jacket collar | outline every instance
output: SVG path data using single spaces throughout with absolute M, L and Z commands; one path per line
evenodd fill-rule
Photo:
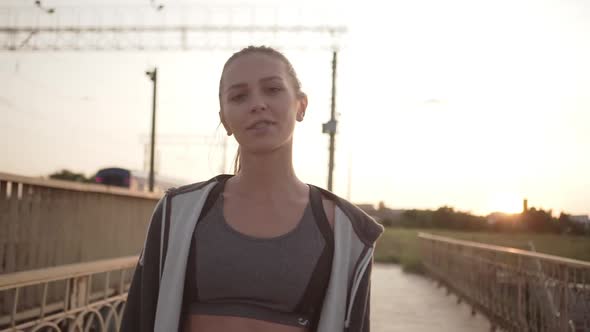
M 375 220 L 353 204 L 329 191 L 316 186 L 315 187 L 321 192 L 324 197 L 334 202 L 347 216 L 351 220 L 354 231 L 361 241 L 366 245 L 372 247 L 384 230 L 384 227 L 375 221 Z M 186 192 L 197 190 L 213 182 L 224 181 L 232 177 L 234 175 L 226 174 L 221 174 L 206 181 L 175 188 L 169 189 L 167 193 L 170 196 L 174 196 Z

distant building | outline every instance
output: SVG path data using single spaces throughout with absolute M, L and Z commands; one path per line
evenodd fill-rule
M 509 224 L 514 224 L 518 219 L 518 215 L 516 214 L 511 214 L 503 212 L 491 212 L 486 218 L 486 222 L 491 225 L 498 224 L 496 223 L 506 224 L 511 223 Z
M 387 220 L 391 221 L 399 219 L 406 210 L 397 209 L 393 209 L 387 208 L 381 201 L 377 210 L 374 205 L 370 204 L 357 204 L 355 205 L 379 222 L 383 220 Z
M 375 218 L 379 220 L 387 220 L 394 221 L 400 218 L 401 216 L 405 211 L 406 210 L 396 209 L 391 209 L 385 207 L 381 209 L 376 211 L 376 213 Z
M 357 204 L 355 205 L 366 213 L 371 216 L 374 216 L 377 210 L 375 208 L 373 204 Z
M 504 219 L 505 219 L 506 215 L 505 213 L 499 212 L 493 212 L 488 215 L 486 219 L 487 223 L 492 225 L 497 223 Z
M 574 222 L 586 225 L 590 225 L 590 219 L 588 215 L 579 215 L 575 216 L 569 216 L 570 220 Z
M 583 227 L 583 229 L 587 231 L 590 230 L 590 219 L 588 215 L 579 215 L 573 216 L 573 215 L 568 218 L 573 222 Z

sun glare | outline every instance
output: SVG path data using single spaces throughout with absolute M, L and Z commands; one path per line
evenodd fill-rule
M 490 212 L 501 212 L 511 214 L 518 213 L 522 211 L 522 198 L 515 194 L 509 193 L 499 193 L 491 196 L 490 200 L 489 207 Z

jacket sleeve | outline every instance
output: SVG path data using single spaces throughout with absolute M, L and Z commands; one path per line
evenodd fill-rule
M 361 280 L 353 305 L 353 307 L 350 318 L 350 324 L 346 332 L 370 332 L 370 304 L 371 282 L 371 276 L 373 261 L 370 262 Z
M 160 248 L 163 208 L 164 197 L 157 204 L 152 215 L 143 249 L 136 267 L 128 294 L 122 318 L 120 332 L 144 332 L 153 331 L 155 318 L 159 287 L 160 253 Z

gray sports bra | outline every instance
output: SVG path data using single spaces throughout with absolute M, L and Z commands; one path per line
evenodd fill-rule
M 271 238 L 259 238 L 246 235 L 232 228 L 226 221 L 223 215 L 223 182 L 209 195 L 215 195 L 205 215 L 199 222 L 193 237 L 185 287 L 189 296 L 185 292 L 185 314 L 200 314 L 247 317 L 282 324 L 315 329 L 330 273 L 333 248 L 333 235 L 324 213 L 320 194 L 317 188 L 310 186 L 310 200 L 298 225 L 286 234 Z

